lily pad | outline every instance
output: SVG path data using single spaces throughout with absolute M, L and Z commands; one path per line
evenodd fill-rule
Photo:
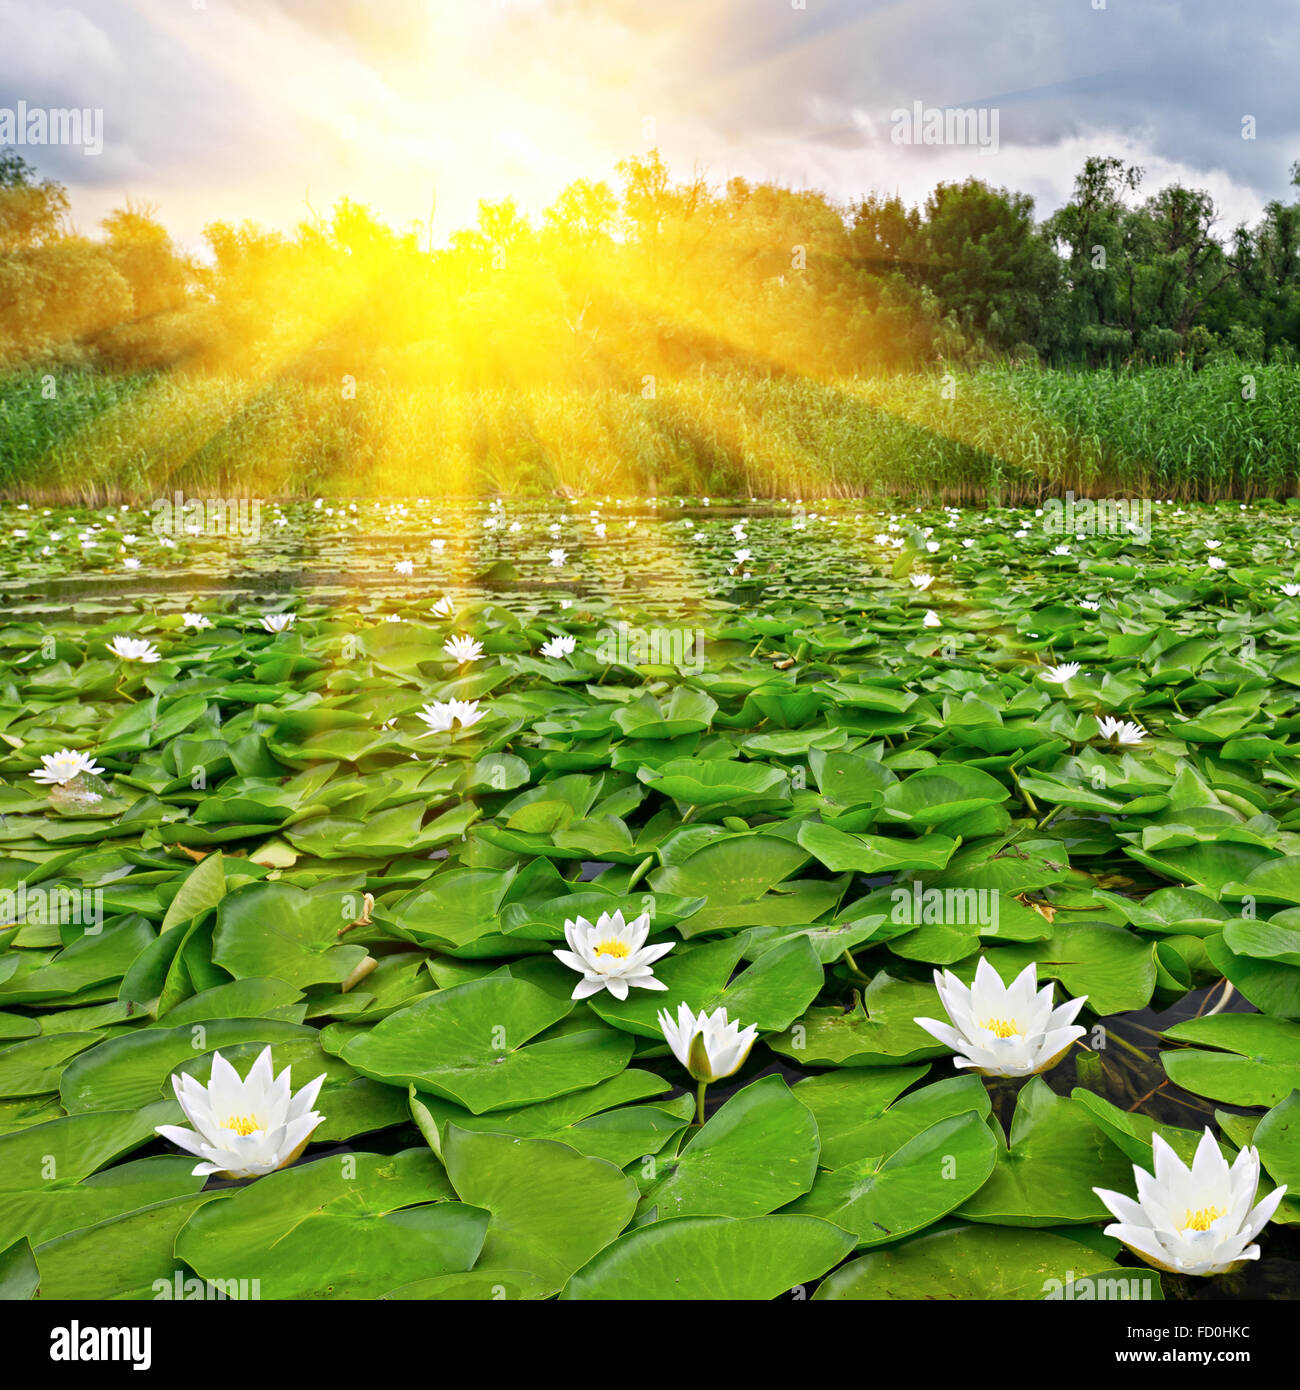
M 922 1234 L 890 1248 L 875 1250 L 833 1272 L 817 1289 L 815 1300 L 1035 1300 L 1161 1299 L 1159 1275 L 1154 1271 L 1121 1266 L 1101 1252 L 1055 1231 L 961 1225 Z
M 779 1214 L 750 1217 L 691 1216 L 656 1222 L 626 1233 L 599 1253 L 570 1279 L 562 1294 L 563 1299 L 672 1301 L 711 1300 L 768 1301 L 789 1290 L 812 1283 L 836 1264 L 853 1248 L 853 1236 L 830 1223 L 811 1216 Z
M 443 990 L 391 1015 L 345 1044 L 341 1056 L 359 1072 L 392 1085 L 411 1085 L 456 1102 L 476 1114 L 549 1100 L 600 1083 L 624 1069 L 633 1052 L 633 1042 L 624 1033 L 599 1026 L 538 1038 L 572 1011 L 575 1006 L 517 978 L 492 977 Z
M 176 1238 L 176 1255 L 208 1280 L 255 1280 L 264 1298 L 375 1298 L 397 1283 L 470 1269 L 480 1255 L 490 1218 L 485 1210 L 456 1201 L 439 1163 L 425 1150 L 408 1150 L 394 1155 L 344 1154 L 299 1165 L 265 1177 L 228 1196 L 220 1196 L 194 1213 Z

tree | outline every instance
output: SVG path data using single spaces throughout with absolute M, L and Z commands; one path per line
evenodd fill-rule
M 1050 320 L 1042 311 L 1058 291 L 1059 265 L 1048 240 L 1035 224 L 1031 197 L 991 187 L 971 177 L 961 184 L 939 184 L 927 199 L 918 240 L 923 258 L 916 272 L 947 312 L 954 314 L 965 331 L 982 336 L 996 349 L 1011 350 L 1025 343 L 1046 350 L 1055 345 L 1045 339 L 1044 331 Z
M 1094 363 L 1134 350 L 1139 332 L 1132 292 L 1136 274 L 1134 244 L 1137 227 L 1127 201 L 1140 189 L 1144 171 L 1115 157 L 1089 157 L 1075 182 L 1073 197 L 1044 224 L 1045 233 L 1063 259 L 1061 296 L 1058 302 L 1062 341 L 1069 356 L 1082 355 Z
M 37 181 L 35 169 L 13 150 L 2 150 L 0 154 L 0 250 L 11 250 L 39 246 L 52 241 L 61 235 L 69 206 L 67 191 L 63 185 L 50 180 Z
M 112 212 L 100 223 L 106 235 L 106 253 L 109 261 L 131 288 L 135 318 L 139 319 L 180 308 L 186 301 L 192 276 L 192 267 L 187 258 L 179 254 L 166 230 L 158 220 L 155 208 L 128 201 L 125 207 Z

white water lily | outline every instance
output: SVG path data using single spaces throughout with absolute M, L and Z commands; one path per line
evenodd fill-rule
M 461 664 L 466 664 L 480 659 L 483 654 L 483 648 L 480 642 L 467 635 L 458 635 L 448 638 L 443 645 L 443 651 L 452 659 Z
M 210 1080 L 206 1087 L 189 1075 L 172 1075 L 175 1094 L 194 1130 L 168 1125 L 156 1127 L 156 1132 L 202 1160 L 193 1170 L 195 1177 L 216 1174 L 233 1178 L 260 1176 L 288 1165 L 302 1153 L 312 1134 L 325 1117 L 312 1108 L 325 1078 L 324 1072 L 293 1095 L 291 1088 L 291 1068 L 287 1067 L 277 1077 L 273 1077 L 271 1046 L 264 1048 L 243 1080 L 219 1051 L 214 1054 Z
M 1095 612 L 1100 610 L 1100 602 L 1088 600 L 1079 600 L 1079 607 L 1085 610 Z
M 702 1085 L 731 1075 L 743 1065 L 757 1037 L 757 1025 L 750 1025 L 742 1030 L 739 1022 L 729 1020 L 726 1007 L 719 1007 L 711 1015 L 702 1012 L 697 1016 L 684 1001 L 679 1006 L 676 1020 L 665 1010 L 659 1010 L 657 1018 L 665 1038 L 679 1062 Z
M 1283 595 L 1292 598 L 1300 597 L 1300 584 L 1291 584 L 1289 583 L 1280 585 L 1280 590 Z
M 291 613 L 264 615 L 261 621 L 262 627 L 267 631 L 273 633 L 281 633 L 292 628 L 296 620 L 296 615 Z
M 1058 545 L 1052 549 L 1051 554 L 1057 556 L 1068 556 L 1071 552 L 1070 546 Z
M 933 610 L 927 610 L 922 621 L 925 628 L 934 628 L 942 626 L 942 622 L 937 613 Z
M 1006 985 L 985 956 L 980 958 L 972 985 L 968 988 L 952 971 L 933 972 L 937 991 L 951 1024 L 917 1016 L 913 1022 L 956 1052 L 955 1067 L 973 1068 L 985 1075 L 1024 1077 L 1045 1071 L 1055 1065 L 1086 1030 L 1072 1023 L 1088 996 L 1070 999 L 1054 1008 L 1052 983 L 1038 987 L 1035 962 L 1025 967 L 1010 985 Z
M 1070 662 L 1060 664 L 1047 667 L 1039 674 L 1046 682 L 1063 684 L 1078 675 L 1081 669 L 1079 663 Z
M 1214 570 L 1221 570 L 1226 568 L 1226 562 L 1216 556 L 1212 556 L 1207 561 L 1208 567 Z
M 464 728 L 469 728 L 484 717 L 487 711 L 478 709 L 479 701 L 453 700 L 445 702 L 434 702 L 424 705 L 416 716 L 428 725 L 429 732 L 447 732 L 457 723 Z
M 213 627 L 211 619 L 204 614 L 187 612 L 182 615 L 182 624 L 186 629 L 201 630 Z
M 734 559 L 742 566 L 748 562 L 752 557 L 752 550 L 748 548 L 740 548 L 733 552 Z
M 146 664 L 156 663 L 161 660 L 161 654 L 155 646 L 147 640 L 118 636 L 108 644 L 108 650 L 124 662 L 140 662 Z
M 437 616 L 446 618 L 454 615 L 455 610 L 455 606 L 452 600 L 448 597 L 444 596 L 432 605 L 432 612 Z
M 1138 723 L 1109 716 L 1103 716 L 1098 719 L 1099 736 L 1108 740 L 1112 739 L 1121 745 L 1137 745 L 1146 735 L 1146 730 Z
M 126 569 L 133 570 L 140 568 L 140 560 L 135 557 L 127 557 L 123 559 L 123 565 Z
M 414 564 L 412 560 L 407 559 L 398 561 L 394 564 L 393 569 L 395 573 L 401 576 L 411 576 L 414 572 Z
M 570 635 L 562 635 L 553 638 L 542 645 L 540 651 L 543 656 L 554 659 L 561 659 L 572 654 L 576 648 L 576 639 Z
M 1118 1221 L 1106 1227 L 1104 1234 L 1116 1238 L 1152 1267 L 1186 1275 L 1207 1276 L 1229 1272 L 1260 1256 L 1259 1246 L 1251 1243 L 1267 1224 L 1288 1188 L 1278 1187 L 1255 1206 L 1261 1167 L 1257 1149 L 1248 1146 L 1240 1150 L 1230 1168 L 1207 1126 L 1189 1168 L 1157 1132 L 1152 1135 L 1154 1175 L 1134 1165 L 1137 1200 L 1103 1188 L 1092 1189 Z
M 567 550 L 557 547 L 548 551 L 548 557 L 550 562 L 550 566 L 557 568 L 563 567 L 567 559 Z
M 96 764 L 92 755 L 82 752 L 65 748 L 55 753 L 41 756 L 42 767 L 31 771 L 29 777 L 40 784 L 65 786 L 82 774 L 99 775 L 105 770 Z
M 575 920 L 566 920 L 564 930 L 569 950 L 554 950 L 553 954 L 564 964 L 583 974 L 572 994 L 573 999 L 585 998 L 604 989 L 619 1001 L 627 998 L 629 987 L 662 990 L 668 988 L 654 977 L 651 965 L 673 948 L 674 942 L 646 947 L 645 942 L 650 930 L 650 918 L 648 912 L 626 923 L 620 910 L 612 914 L 601 914 L 595 924 L 580 916 Z
M 922 572 L 909 575 L 909 583 L 916 589 L 922 591 L 928 590 L 934 581 L 934 576 L 927 573 Z

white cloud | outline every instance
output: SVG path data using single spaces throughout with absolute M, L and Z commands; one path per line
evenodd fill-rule
M 166 222 L 193 245 L 207 220 L 249 218 L 288 227 L 313 207 L 322 212 L 344 195 L 369 203 L 398 226 L 426 216 L 436 192 L 440 236 L 472 219 L 478 198 L 511 196 L 536 212 L 574 177 L 612 178 L 615 161 L 657 144 L 680 175 L 702 165 L 717 182 L 732 174 L 820 188 L 845 201 L 876 188 L 919 202 L 938 180 L 975 176 L 1034 195 L 1043 216 L 1064 198 L 1087 154 L 1115 154 L 1146 167 L 1149 192 L 1172 177 L 1209 188 L 1222 205 L 1225 229 L 1287 191 L 1287 165 L 1300 154 L 1300 119 L 1290 98 L 1300 61 L 1300 27 L 1293 0 L 1256 0 L 1247 15 L 1212 0 L 1144 0 L 1095 10 L 1084 0 L 816 0 L 804 11 L 746 0 L 508 0 L 211 0 L 201 8 L 171 0 L 88 0 L 85 11 L 0 0 L 0 29 L 16 37 L 0 57 L 2 87 L 34 100 L 105 107 L 105 154 L 95 161 L 52 149 L 34 163 L 71 186 L 77 219 L 86 227 L 129 194 L 158 204 Z M 911 103 L 997 106 L 1001 152 L 895 146 L 889 139 L 889 111 Z M 1240 140 L 1241 115 L 1257 116 L 1259 139 Z

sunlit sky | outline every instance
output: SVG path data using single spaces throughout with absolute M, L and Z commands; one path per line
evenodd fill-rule
M 611 178 L 618 159 L 658 147 L 679 177 L 700 169 L 718 184 L 734 174 L 823 189 L 842 200 L 880 189 L 918 202 L 938 180 L 975 176 L 1033 194 L 1041 217 L 1061 203 L 1087 154 L 1114 153 L 1146 167 L 1148 189 L 1177 177 L 1215 194 L 1225 230 L 1288 191 L 1288 166 L 1300 156 L 1300 7 L 1295 0 L 1104 0 L 940 0 L 776 0 L 86 0 L 0 0 L 0 106 L 103 108 L 104 150 L 95 157 L 65 146 L 22 149 L 39 170 L 69 184 L 76 223 L 85 231 L 128 196 L 151 203 L 183 243 L 197 247 L 204 223 L 221 218 L 287 227 L 347 194 L 399 227 L 427 219 L 436 199 L 435 241 L 473 220 L 478 199 L 510 196 L 535 213 L 573 178 Z M 890 113 L 919 101 L 928 107 L 979 106 L 998 109 L 999 149 L 895 144 Z M 1254 117 L 1256 139 L 1241 138 L 1245 116 Z

